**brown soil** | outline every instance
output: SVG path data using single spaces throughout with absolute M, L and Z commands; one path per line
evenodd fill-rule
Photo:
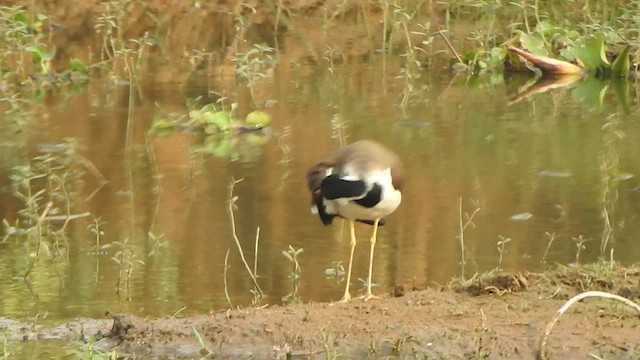
M 447 288 L 418 290 L 399 287 L 378 299 L 367 302 L 355 300 L 347 304 L 317 303 L 228 310 L 189 318 L 142 319 L 127 315 L 114 315 L 111 320 L 80 320 L 51 329 L 34 330 L 15 322 L 0 322 L 0 326 L 9 330 L 16 338 L 24 340 L 49 338 L 76 339 L 80 336 L 97 334 L 99 348 L 155 358 L 191 358 L 209 353 L 215 358 L 289 358 L 293 356 L 307 358 L 380 358 L 385 357 L 442 359 L 501 358 L 533 358 L 538 356 L 540 338 L 551 318 L 569 297 L 586 290 L 599 290 L 621 295 L 636 301 L 640 298 L 640 270 L 625 268 L 613 270 L 562 268 L 552 273 L 540 274 L 490 274 Z M 632 309 L 612 300 L 590 298 L 571 307 L 560 319 L 551 332 L 546 348 L 547 358 L 579 359 L 594 358 L 636 359 L 640 357 L 640 317 Z

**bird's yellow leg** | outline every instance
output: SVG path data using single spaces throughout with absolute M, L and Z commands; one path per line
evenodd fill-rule
M 373 229 L 373 233 L 370 242 L 371 246 L 370 251 L 369 268 L 367 286 L 366 295 L 365 293 L 364 300 L 367 301 L 378 297 L 373 295 L 371 291 L 372 279 L 372 271 L 374 252 L 376 242 L 378 225 L 380 219 L 376 219 L 374 223 Z
M 351 300 L 351 296 L 349 290 L 351 278 L 352 266 L 354 252 L 356 244 L 355 226 L 353 220 L 349 220 L 350 232 L 351 239 L 350 242 L 351 247 L 350 252 L 350 256 L 347 275 L 345 290 L 343 297 L 339 302 L 347 302 Z

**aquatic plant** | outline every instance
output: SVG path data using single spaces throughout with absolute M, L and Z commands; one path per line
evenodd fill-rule
M 571 238 L 575 243 L 576 244 L 576 248 L 575 263 L 578 264 L 580 263 L 580 256 L 582 251 L 586 248 L 584 244 L 586 242 L 590 240 L 586 238 L 581 234 L 576 237 Z
M 467 70 L 473 73 L 500 70 L 505 62 L 507 71 L 527 71 L 527 67 L 520 63 L 517 58 L 508 55 L 505 51 L 506 46 L 520 46 L 535 56 L 544 56 L 562 61 L 575 62 L 586 72 L 610 74 L 623 77 L 627 76 L 630 68 L 630 63 L 627 58 L 632 49 L 637 48 L 638 35 L 633 25 L 640 19 L 640 10 L 634 3 L 614 2 L 593 6 L 588 2 L 512 2 L 508 3 L 479 0 L 468 2 L 452 2 L 446 7 L 447 27 L 454 22 L 475 19 L 478 25 L 467 38 L 477 43 L 477 47 L 469 51 L 461 51 L 461 56 L 452 48 L 457 57 L 457 62 L 453 67 L 458 70 Z M 485 29 L 481 24 L 488 24 Z M 612 47 L 611 52 L 606 46 Z
M 471 214 L 463 211 L 463 199 L 459 197 L 458 216 L 458 235 L 457 235 L 460 246 L 461 256 L 460 262 L 461 268 L 461 276 L 464 280 L 465 274 L 465 267 L 466 263 L 465 250 L 465 233 L 470 225 L 475 229 L 475 224 L 473 220 L 475 216 L 481 209 L 472 201 L 474 209 Z
M 21 201 L 23 206 L 18 212 L 18 218 L 13 224 L 3 218 L 4 231 L 5 235 L 3 241 L 13 238 L 31 245 L 35 242 L 35 256 L 25 273 L 26 278 L 37 263 L 41 254 L 60 256 L 66 255 L 66 228 L 71 221 L 89 216 L 89 212 L 77 212 L 82 200 L 79 196 L 79 184 L 82 180 L 87 170 L 92 173 L 98 178 L 104 180 L 101 175 L 89 161 L 80 155 L 81 145 L 74 139 L 68 139 L 65 143 L 54 146 L 48 149 L 43 149 L 43 154 L 35 157 L 26 164 L 15 166 L 10 176 L 11 182 L 11 193 Z
M 248 51 L 244 52 L 237 50 L 231 61 L 235 64 L 236 68 L 235 72 L 238 78 L 246 80 L 254 106 L 263 105 L 256 103 L 256 87 L 259 81 L 268 77 L 277 63 L 277 59 L 271 55 L 276 49 L 264 44 L 254 44 Z
M 0 45 L 0 73 L 2 79 L 12 79 L 17 82 L 23 81 L 27 76 L 33 72 L 34 64 L 40 73 L 46 75 L 50 69 L 50 62 L 54 54 L 44 42 L 48 40 L 44 32 L 44 25 L 47 19 L 47 15 L 39 14 L 34 18 L 23 8 L 16 6 L 0 6 L 0 31 L 3 35 Z
M 298 259 L 299 255 L 304 252 L 303 248 L 296 249 L 290 245 L 289 245 L 288 249 L 282 251 L 283 256 L 291 263 L 292 268 L 290 273 L 288 276 L 292 283 L 292 291 L 288 294 L 282 297 L 282 300 L 286 303 L 296 303 L 300 301 L 298 293 L 300 284 L 301 268 Z
M 246 115 L 244 121 L 237 119 L 237 103 L 231 104 L 230 110 L 225 110 L 221 102 L 213 103 L 208 103 L 201 107 L 198 104 L 198 99 L 187 101 L 188 114 L 178 113 L 171 113 L 156 117 L 153 122 L 150 129 L 150 133 L 170 134 L 176 131 L 200 131 L 207 135 L 214 136 L 230 136 L 241 133 L 259 130 L 270 125 L 272 120 L 271 115 L 266 112 L 258 110 L 253 111 Z
M 430 30 L 430 23 L 418 24 L 420 31 L 410 32 L 409 25 L 414 19 L 415 13 L 399 6 L 395 6 L 393 11 L 395 22 L 393 27 L 400 27 L 406 40 L 406 52 L 400 56 L 404 58 L 404 64 L 400 71 L 400 76 L 404 81 L 404 86 L 401 95 L 400 105 L 401 109 L 406 110 L 411 98 L 420 96 L 421 92 L 416 89 L 416 83 L 419 78 L 423 66 L 418 57 L 418 51 L 424 52 L 421 46 L 413 45 L 412 36 L 418 37 L 419 44 L 426 45 L 433 41 L 433 36 L 429 34 Z
M 549 251 L 553 243 L 557 237 L 555 232 L 549 233 L 550 232 L 545 232 L 545 235 L 548 239 L 547 245 L 544 253 L 541 260 L 542 263 L 546 263 L 546 259 Z
M 260 147 L 268 139 L 270 132 L 266 131 L 270 125 L 272 120 L 271 115 L 265 111 L 255 110 L 247 114 L 244 120 L 239 120 L 236 115 L 237 103 L 231 104 L 230 110 L 225 110 L 223 103 L 224 97 L 217 102 L 206 104 L 202 106 L 198 105 L 198 99 L 189 100 L 187 104 L 188 114 L 180 113 L 170 113 L 155 117 L 149 132 L 149 136 L 160 134 L 168 136 L 176 132 L 189 132 L 203 134 L 205 136 L 195 143 L 192 149 L 193 153 L 209 154 L 222 158 L 234 160 L 239 159 L 250 160 L 256 157 Z
M 121 242 L 117 241 L 113 242 L 112 245 L 120 249 L 110 258 L 118 265 L 118 273 L 116 285 L 116 294 L 120 299 L 124 285 L 125 294 L 124 300 L 129 301 L 132 299 L 131 294 L 131 286 L 133 271 L 138 267 L 143 267 L 147 265 L 143 260 L 137 259 L 137 255 L 131 246 L 128 238 Z
M 105 11 L 96 18 L 94 28 L 101 39 L 100 57 L 101 61 L 98 65 L 107 71 L 106 77 L 129 81 L 130 84 L 139 82 L 139 70 L 143 65 L 150 48 L 156 44 L 156 42 L 148 31 L 138 38 L 125 39 L 123 33 L 126 19 L 131 14 L 133 3 L 131 0 L 112 0 L 102 3 Z
M 600 244 L 600 253 L 601 257 L 607 257 L 607 250 L 611 251 L 608 258 L 613 259 L 613 244 L 615 240 L 615 231 L 617 226 L 616 215 L 616 210 L 619 196 L 618 191 L 620 182 L 629 178 L 629 174 L 621 174 L 619 161 L 618 144 L 621 140 L 625 138 L 625 133 L 621 130 L 619 116 L 613 115 L 608 118 L 606 123 L 602 126 L 603 136 L 603 148 L 599 154 L 599 160 L 600 164 L 599 168 L 601 187 L 600 199 L 602 208 L 601 215 L 603 222 L 603 226 Z
M 236 207 L 235 203 L 237 202 L 238 197 L 234 195 L 234 189 L 236 185 L 242 181 L 242 179 L 236 180 L 232 178 L 228 186 L 228 197 L 227 201 L 228 207 L 228 212 L 232 233 L 232 237 L 237 248 L 242 261 L 253 283 L 254 287 L 251 291 L 254 296 L 253 305 L 259 304 L 264 296 L 264 293 L 257 281 L 257 275 L 255 271 L 257 266 L 257 259 L 255 264 L 254 271 L 250 268 L 245 256 L 241 243 L 237 235 L 235 217 L 234 211 Z M 258 255 L 257 250 L 257 244 L 256 247 L 256 252 L 254 255 L 256 259 Z M 257 240 L 259 237 L 259 229 L 257 235 Z
M 333 279 L 337 282 L 341 281 L 346 273 L 346 272 L 343 265 L 341 261 L 333 261 L 332 266 L 326 269 L 325 269 L 324 273 L 326 278 L 329 279 Z
M 499 255 L 498 266 L 498 268 L 501 268 L 502 266 L 503 257 L 506 252 L 505 250 L 506 246 L 506 244 L 510 242 L 512 240 L 511 238 L 500 235 L 498 235 L 499 240 L 496 244 Z

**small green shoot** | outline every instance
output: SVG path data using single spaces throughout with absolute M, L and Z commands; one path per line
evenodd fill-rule
M 333 265 L 329 268 L 325 269 L 324 273 L 326 278 L 329 279 L 333 279 L 337 282 L 343 281 L 342 280 L 346 274 L 346 272 L 343 265 L 341 261 L 333 261 L 332 264 Z
M 581 253 L 585 248 L 584 243 L 590 240 L 591 239 L 587 239 L 582 235 L 577 236 L 579 237 L 573 237 L 572 239 L 576 244 L 576 249 L 577 247 L 575 259 L 576 264 L 577 264 L 581 263 L 579 261 Z
M 291 263 L 292 267 L 290 274 L 288 276 L 292 283 L 292 290 L 289 294 L 285 295 L 282 299 L 285 303 L 298 303 L 300 300 L 298 294 L 300 284 L 301 268 L 298 260 L 298 256 L 304 252 L 303 248 L 294 249 L 290 244 L 287 251 L 283 250 L 282 253 L 285 258 Z
M 546 259 L 551 246 L 556 238 L 556 234 L 554 231 L 553 233 L 545 232 L 546 237 L 547 235 L 548 240 L 547 245 L 545 251 L 541 260 L 542 263 L 546 263 Z
M 213 358 L 215 354 L 214 352 L 209 349 L 204 340 L 204 339 L 195 327 L 192 327 L 192 330 L 197 341 L 200 347 L 199 354 L 202 357 L 199 359 L 206 359 Z
M 501 268 L 502 266 L 503 256 L 505 253 L 505 247 L 507 243 L 511 241 L 511 238 L 505 237 L 501 235 L 498 235 L 499 240 L 500 239 L 497 243 L 497 249 L 499 253 L 499 263 L 498 267 Z

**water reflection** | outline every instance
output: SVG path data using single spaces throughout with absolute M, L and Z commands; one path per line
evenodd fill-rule
M 68 262 L 43 258 L 30 276 L 32 292 L 17 276 L 23 275 L 30 258 L 24 245 L 11 239 L 0 245 L 0 287 L 2 314 L 18 318 L 46 314 L 52 319 L 82 315 L 99 317 L 107 310 L 146 315 L 170 315 L 186 306 L 185 314 L 226 307 L 224 263 L 228 249 L 227 291 L 234 306 L 251 304 L 253 286 L 233 242 L 229 217 L 227 187 L 232 178 L 244 180 L 235 187 L 237 232 L 249 264 L 254 265 L 256 229 L 260 228 L 257 264 L 258 281 L 267 294 L 266 302 L 277 303 L 292 290 L 291 263 L 281 253 L 289 247 L 302 248 L 299 296 L 305 301 L 337 300 L 344 285 L 324 271 L 348 260 L 348 236 L 339 222 L 326 228 L 310 213 L 304 178 L 307 167 L 346 140 L 370 138 L 381 141 L 402 156 L 409 175 L 402 204 L 379 233 L 373 277 L 381 293 L 399 284 L 422 286 L 445 282 L 461 274 L 460 219 L 479 209 L 464 234 L 465 276 L 499 266 L 509 271 L 543 269 L 542 257 L 549 263 L 573 263 L 577 247 L 573 238 L 587 238 L 579 261 L 594 261 L 600 254 L 601 238 L 606 237 L 617 261 L 636 261 L 640 252 L 634 245 L 640 201 L 637 191 L 639 127 L 632 117 L 635 102 L 603 87 L 584 91 L 575 83 L 563 88 L 544 87 L 544 91 L 512 92 L 512 83 L 475 82 L 429 72 L 423 75 L 424 97 L 404 110 L 397 106 L 403 83 L 392 76 L 382 79 L 380 66 L 342 65 L 329 72 L 311 67 L 280 67 L 267 82 L 261 84 L 260 94 L 275 104 L 268 109 L 274 120 L 270 140 L 233 161 L 196 150 L 203 138 L 188 132 L 149 137 L 147 131 L 158 110 L 184 112 L 185 99 L 175 84 L 142 83 L 134 103 L 130 104 L 129 87 L 111 87 L 95 81 L 85 92 L 68 99 L 51 98 L 45 110 L 46 124 L 30 130 L 25 160 L 42 144 L 56 144 L 71 136 L 85 145 L 84 155 L 109 183 L 80 207 L 92 216 L 72 222 L 68 244 Z M 14 222 L 19 203 L 8 194 L 10 161 L 3 157 L 1 216 Z M 358 289 L 367 272 L 368 244 L 361 242 L 355 250 L 353 289 Z M 95 252 L 96 235 L 87 229 L 99 217 L 103 223 L 100 244 L 110 246 Z M 86 197 L 101 184 L 98 178 L 87 175 L 81 192 Z M 134 265 L 122 267 L 112 259 L 125 246 Z M 240 112 L 250 111 L 248 89 L 239 88 Z M 186 93 L 208 96 L 207 88 L 194 84 Z M 360 239 L 366 239 L 372 228 L 362 224 L 356 228 Z M 507 238 L 500 263 L 498 242 Z M 555 237 L 546 255 L 550 233 Z M 126 147 L 128 128 L 132 147 Z

